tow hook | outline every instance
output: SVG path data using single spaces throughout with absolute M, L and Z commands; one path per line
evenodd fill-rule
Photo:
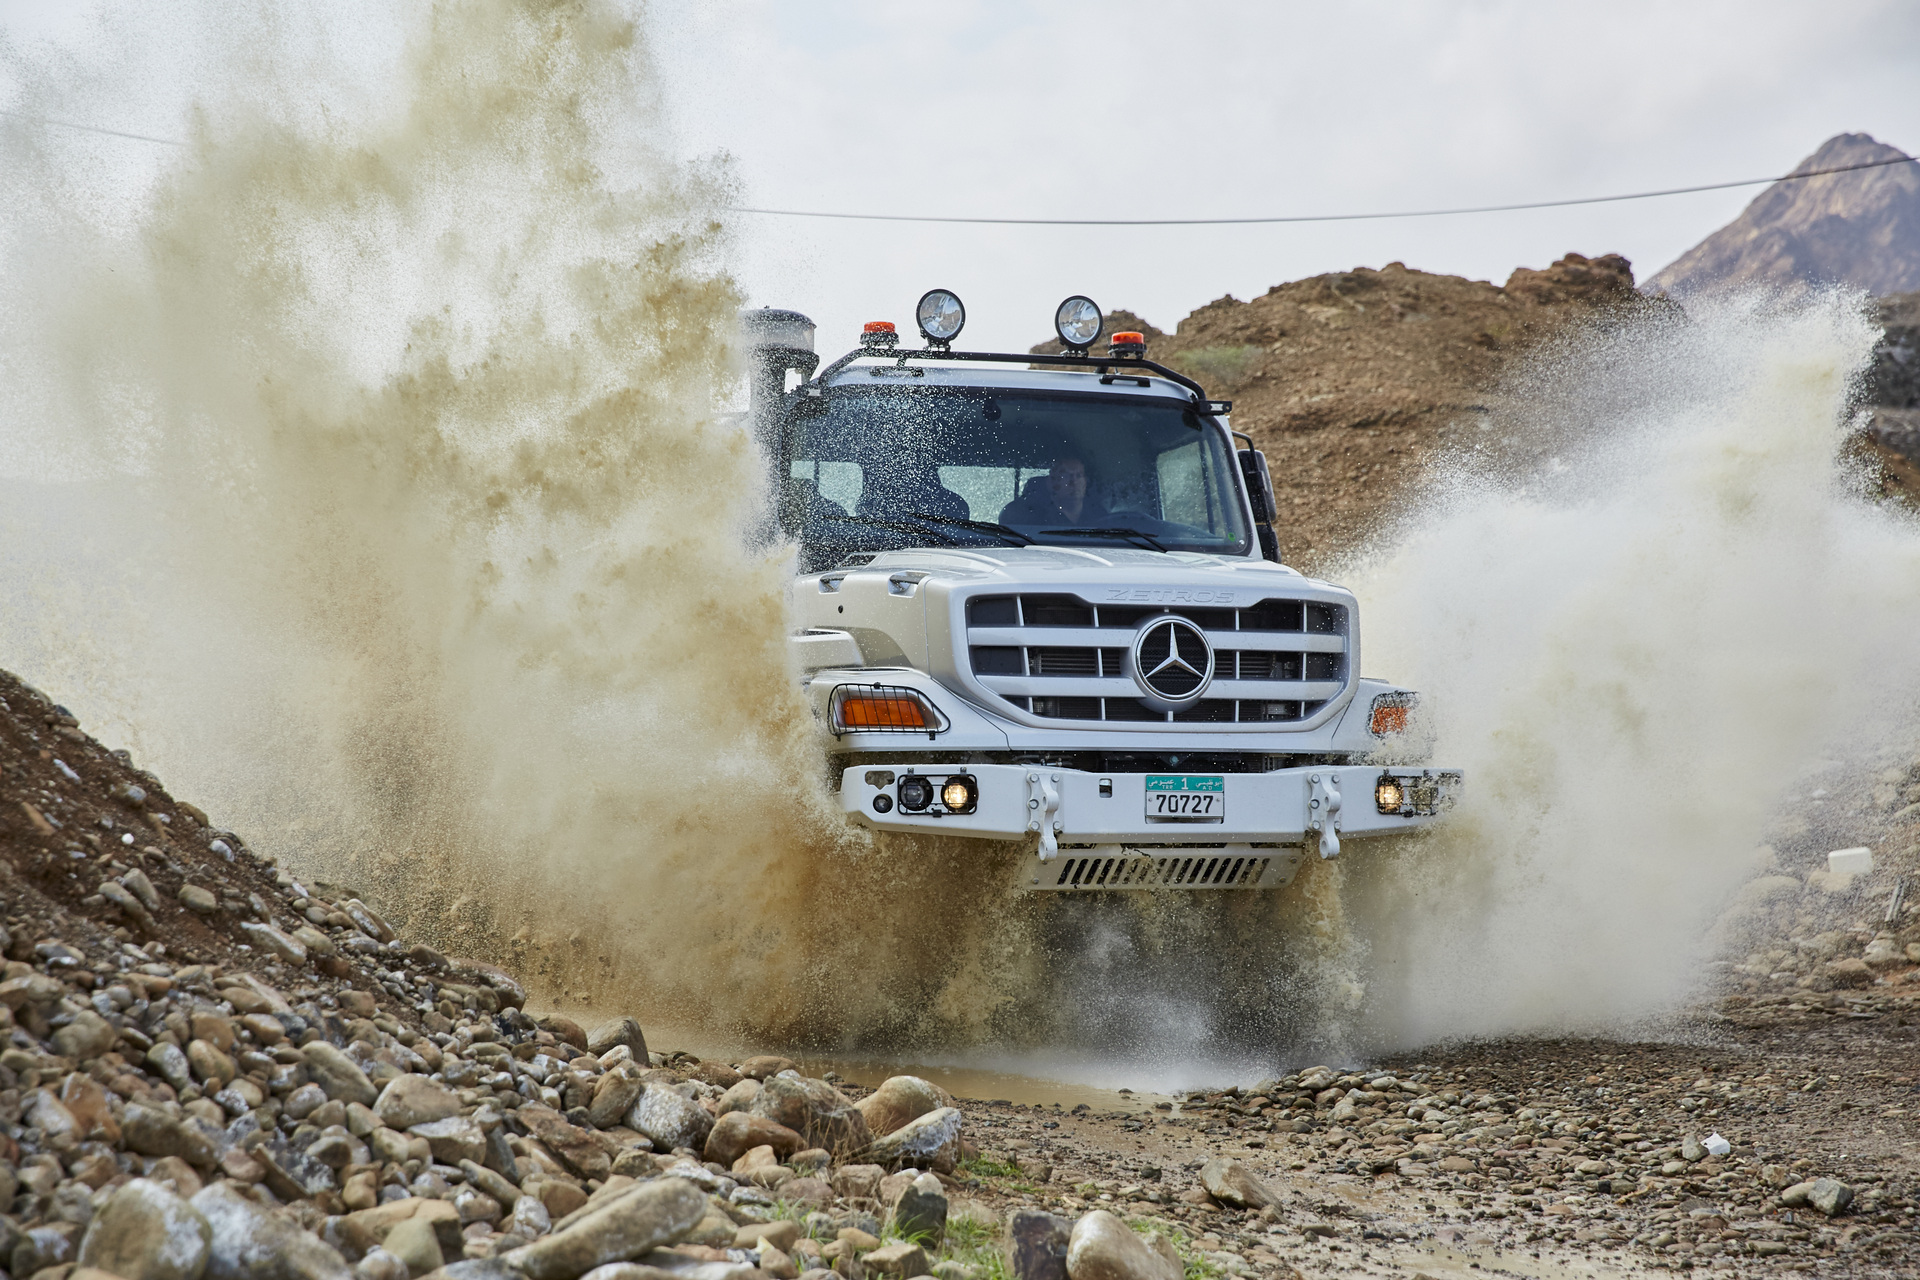
M 1319 834 L 1319 852 L 1323 859 L 1338 858 L 1341 847 L 1338 831 L 1342 802 L 1338 774 L 1312 774 L 1309 779 L 1308 823 L 1311 829 Z
M 1027 830 L 1039 834 L 1038 856 L 1041 862 L 1049 862 L 1058 854 L 1056 835 L 1063 827 L 1057 816 L 1060 808 L 1059 773 L 1054 773 L 1045 778 L 1037 771 L 1027 774 L 1029 819 Z

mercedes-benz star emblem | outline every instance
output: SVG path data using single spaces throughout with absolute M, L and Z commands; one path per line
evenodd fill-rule
M 1145 694 L 1143 701 L 1161 711 L 1175 711 L 1194 704 L 1207 689 L 1214 673 L 1214 654 L 1201 628 L 1184 617 L 1165 615 L 1150 619 L 1140 627 L 1128 655 L 1128 673 Z

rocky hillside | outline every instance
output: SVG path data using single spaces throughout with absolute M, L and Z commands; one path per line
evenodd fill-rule
M 1570 254 L 1543 270 L 1517 269 L 1503 286 L 1413 270 L 1397 262 L 1278 285 L 1248 302 L 1226 296 L 1193 312 L 1169 335 L 1123 310 L 1108 315 L 1106 333 L 1132 328 L 1147 334 L 1150 356 L 1198 379 L 1213 395 L 1234 400 L 1233 425 L 1250 434 L 1268 457 L 1281 510 L 1279 529 L 1286 562 L 1310 571 L 1354 543 L 1413 491 L 1426 462 L 1445 444 L 1477 431 L 1494 407 L 1501 376 L 1516 358 L 1575 325 L 1659 305 L 1636 292 L 1630 264 L 1622 257 Z M 1036 352 L 1058 352 L 1057 341 L 1032 348 Z
M 1678 298 L 1754 285 L 1794 290 L 1825 282 L 1845 283 L 1878 295 L 1920 290 L 1920 164 L 1895 164 L 1884 167 L 1773 184 L 1758 196 L 1735 221 L 1718 230 L 1645 282 L 1648 292 L 1664 291 Z M 1843 134 L 1830 139 L 1792 171 L 1798 173 L 1905 157 L 1905 153 L 1863 134 Z

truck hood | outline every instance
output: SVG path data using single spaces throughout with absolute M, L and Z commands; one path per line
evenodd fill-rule
M 917 572 L 936 577 L 972 582 L 997 579 L 1009 583 L 1041 585 L 1063 578 L 1197 587 L 1209 584 L 1232 590 L 1266 590 L 1288 583 L 1314 583 L 1293 569 L 1264 560 L 1183 552 L 1162 552 L 1124 547 L 1087 548 L 1052 546 L 912 549 L 880 553 L 858 568 L 862 571 Z M 824 578 L 847 571 L 840 569 L 817 575 Z

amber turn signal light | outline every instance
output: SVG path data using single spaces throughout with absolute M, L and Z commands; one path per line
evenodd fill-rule
M 830 721 L 833 732 L 923 732 L 934 735 L 948 727 L 948 721 L 925 696 L 910 688 L 879 685 L 866 686 L 844 685 L 834 689 L 830 702 Z
M 1377 696 L 1370 705 L 1369 728 L 1374 737 L 1385 737 L 1404 733 L 1407 729 L 1410 711 L 1416 699 L 1411 693 L 1390 693 Z

